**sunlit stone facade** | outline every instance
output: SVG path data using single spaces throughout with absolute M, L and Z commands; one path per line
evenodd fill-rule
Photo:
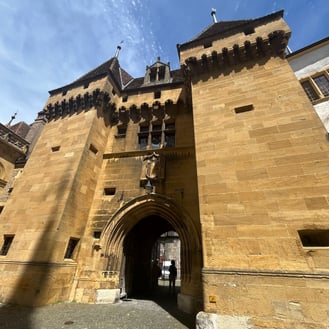
M 175 231 L 180 239 L 180 270 L 181 286 L 177 299 L 178 307 L 187 312 L 198 313 L 198 327 L 210 323 L 216 328 L 324 328 L 328 325 L 329 273 L 329 182 L 328 161 L 329 147 L 324 128 L 285 57 L 290 31 L 279 12 L 258 19 L 228 22 L 215 22 L 195 38 L 177 47 L 181 66 L 177 71 L 159 59 L 147 69 L 144 77 L 133 79 L 119 64 L 118 53 L 111 59 L 72 83 L 52 91 L 39 117 L 46 121 L 40 136 L 28 155 L 20 175 L 16 178 L 9 197 L 3 204 L 0 220 L 0 232 L 3 242 L 0 258 L 0 302 L 38 305 L 71 301 L 86 303 L 116 302 L 125 294 L 133 296 L 148 290 L 153 247 L 159 237 L 169 231 Z M 13 171 L 15 160 L 1 161 L 6 167 L 1 173 Z

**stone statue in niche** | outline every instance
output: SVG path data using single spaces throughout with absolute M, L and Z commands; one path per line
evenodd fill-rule
M 160 155 L 154 152 L 150 155 L 148 155 L 143 158 L 143 164 L 141 176 L 141 180 L 149 180 L 154 181 L 159 180 L 164 178 L 164 163 L 163 159 L 161 159 Z

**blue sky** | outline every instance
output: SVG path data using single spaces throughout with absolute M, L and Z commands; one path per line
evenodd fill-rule
M 225 21 L 260 17 L 282 9 L 286 12 L 284 18 L 292 30 L 292 35 L 289 45 L 293 51 L 329 36 L 329 0 L 216 0 L 39 0 L 0 0 L 0 123 L 7 123 L 13 113 L 18 112 L 15 122 L 22 121 L 32 124 L 38 112 L 42 110 L 48 98 L 48 91 L 68 84 L 113 56 L 117 45 L 122 41 L 122 49 L 119 57 L 121 66 L 133 76 L 138 77 L 144 75 L 146 65 L 151 65 L 159 55 L 162 61 L 170 62 L 172 70 L 178 68 L 178 60 L 176 44 L 188 41 L 212 23 L 210 12 L 212 7 L 217 9 L 217 19 Z

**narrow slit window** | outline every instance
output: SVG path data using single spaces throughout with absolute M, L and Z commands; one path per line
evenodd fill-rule
M 150 69 L 150 82 L 155 82 L 156 80 L 157 73 L 157 69 L 158 68 L 154 67 Z
M 68 243 L 64 258 L 68 259 L 72 259 L 74 255 L 74 253 L 76 249 L 76 247 L 79 241 L 79 239 L 75 238 L 70 238 Z
M 105 187 L 104 190 L 104 195 L 107 196 L 111 196 L 115 195 L 116 191 L 116 188 L 114 187 Z
M 158 77 L 159 81 L 162 80 L 164 80 L 165 76 L 165 66 L 161 66 L 160 68 L 159 66 L 159 70 Z
M 7 255 L 8 252 L 13 241 L 14 237 L 14 235 L 6 235 L 5 234 L 3 243 L 0 253 L 0 255 L 4 256 Z
M 4 208 L 4 206 L 0 206 L 0 214 L 1 214 Z
M 251 104 L 243 106 L 239 107 L 236 107 L 234 110 L 236 114 L 252 111 L 254 108 L 255 107 Z
M 303 246 L 304 247 L 329 247 L 329 230 L 299 230 L 298 233 Z

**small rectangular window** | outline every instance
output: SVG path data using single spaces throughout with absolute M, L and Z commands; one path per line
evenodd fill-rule
M 208 48 L 212 47 L 212 42 L 206 42 L 204 45 L 205 50 L 207 48 Z
M 0 206 L 0 214 L 1 214 L 4 208 L 4 206 Z
M 140 128 L 140 132 L 142 133 L 149 132 L 149 125 L 141 125 Z
M 314 89 L 310 82 L 310 81 L 307 80 L 301 83 L 304 90 L 310 100 L 310 101 L 314 101 L 320 98 L 319 96 Z
M 139 147 L 141 150 L 145 150 L 147 148 L 148 142 L 148 135 L 141 135 L 138 137 Z
M 93 233 L 93 237 L 96 239 L 100 239 L 101 235 L 101 231 L 94 231 Z
M 8 252 L 13 241 L 14 237 L 14 235 L 4 235 L 4 239 L 2 247 L 0 253 L 0 255 L 4 256 L 7 255 Z
M 91 143 L 89 149 L 92 153 L 97 154 L 98 153 L 98 149 L 92 144 Z
M 70 238 L 68 243 L 64 258 L 68 259 L 72 259 L 74 255 L 74 252 L 79 241 L 79 239 L 75 238 Z
M 58 144 L 57 146 L 51 147 L 51 151 L 54 152 L 58 152 L 60 150 L 60 146 Z
M 154 94 L 154 99 L 159 99 L 161 96 L 161 91 L 155 91 Z
M 122 97 L 122 102 L 127 102 L 128 100 L 128 96 L 127 95 Z
M 249 35 L 255 33 L 255 29 L 253 27 L 249 27 L 245 29 L 244 32 L 245 35 Z
M 174 131 L 175 129 L 175 123 L 173 122 L 168 122 L 170 123 L 166 123 L 165 126 L 165 130 L 167 131 L 171 130 L 169 131 Z
M 299 230 L 298 233 L 303 246 L 304 247 L 329 247 L 329 230 Z
M 320 90 L 324 97 L 325 96 L 329 96 L 329 81 L 326 75 L 324 74 L 317 76 L 313 78 L 313 80 L 316 84 Z
M 162 125 L 160 124 L 153 124 L 152 127 L 152 131 L 161 131 L 162 129 Z
M 114 187 L 105 187 L 104 190 L 104 195 L 108 196 L 115 195 L 116 191 L 116 188 Z
M 165 147 L 174 147 L 175 145 L 175 134 L 173 133 L 166 133 L 165 136 Z
M 160 148 L 161 142 L 161 132 L 160 134 L 158 133 L 152 133 L 151 142 L 152 144 L 152 148 Z
M 125 137 L 126 135 L 127 130 L 127 126 L 118 126 L 117 129 L 117 137 Z

